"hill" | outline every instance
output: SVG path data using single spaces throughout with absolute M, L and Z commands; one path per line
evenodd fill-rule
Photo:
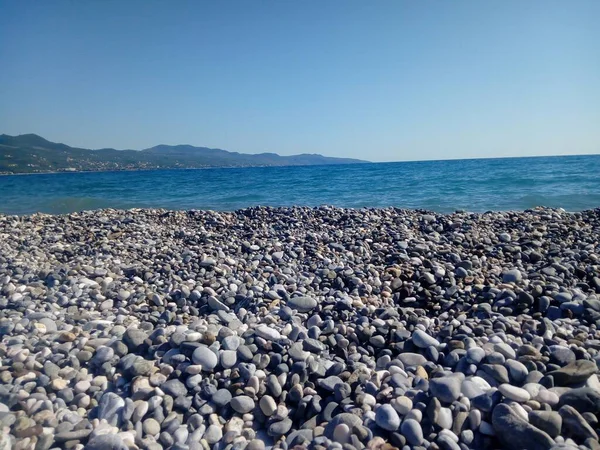
M 142 150 L 128 150 L 104 149 L 93 150 L 73 147 L 60 143 L 51 142 L 35 134 L 13 136 L 2 134 L 0 138 L 0 173 L 5 174 L 80 171 L 134 170 L 188 168 L 225 167 L 280 166 L 309 165 L 350 164 L 367 162 L 355 159 L 326 157 L 318 154 L 303 154 L 288 156 L 283 156 L 273 153 L 248 154 L 188 145 L 160 145 Z

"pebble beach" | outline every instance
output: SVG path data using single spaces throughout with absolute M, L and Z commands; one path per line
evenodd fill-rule
M 468 449 L 600 449 L 598 415 L 600 411 L 600 209 L 569 213 L 559 209 L 539 208 L 526 211 L 442 214 L 405 209 L 280 208 L 256 207 L 230 212 L 109 209 L 61 215 L 0 216 L 0 449 L 218 450 L 325 449 L 351 450 Z

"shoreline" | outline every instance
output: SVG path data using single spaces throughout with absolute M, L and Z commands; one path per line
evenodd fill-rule
M 105 213 L 154 214 L 159 213 L 164 215 L 181 214 L 201 214 L 205 213 L 228 214 L 242 214 L 246 211 L 259 210 L 277 212 L 294 210 L 303 211 L 336 210 L 355 213 L 368 212 L 389 212 L 397 214 L 412 214 L 431 215 L 435 217 L 446 217 L 458 215 L 481 216 L 495 214 L 525 214 L 542 211 L 550 211 L 568 215 L 593 213 L 600 210 L 600 206 L 581 210 L 570 210 L 560 207 L 537 206 L 532 208 L 522 209 L 473 211 L 458 209 L 451 212 L 440 212 L 424 208 L 402 208 L 393 206 L 381 207 L 341 207 L 323 204 L 316 206 L 301 205 L 287 206 L 254 205 L 230 210 L 214 209 L 175 208 L 143 207 L 117 208 L 104 207 L 93 209 L 88 209 L 63 213 L 48 213 L 39 211 L 31 213 L 15 214 L 0 212 L 0 217 L 10 217 L 29 218 L 37 216 L 60 217 L 65 217 L 73 215 L 88 215 Z
M 516 440 L 526 448 L 572 447 L 596 448 L 599 422 L 592 420 L 600 411 L 600 209 L 571 213 L 550 207 L 523 211 L 445 214 L 398 208 L 345 208 L 323 207 L 254 207 L 232 211 L 143 209 L 121 210 L 107 209 L 61 215 L 36 214 L 27 216 L 0 215 L 0 427 L 5 427 L 0 442 L 51 449 L 69 444 L 72 448 L 225 449 L 267 450 L 300 446 L 310 449 L 376 449 L 437 446 L 444 449 L 513 448 Z

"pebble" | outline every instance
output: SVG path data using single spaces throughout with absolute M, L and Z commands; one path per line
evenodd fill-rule
M 420 426 L 419 422 L 413 419 L 407 419 L 402 422 L 401 428 L 401 432 L 406 438 L 407 442 L 413 446 L 420 446 L 423 442 L 423 431 Z
M 247 413 L 253 410 L 255 406 L 254 400 L 251 397 L 242 395 L 242 396 L 233 397 L 230 403 L 231 407 L 237 412 L 242 414 Z
M 216 367 L 218 363 L 218 359 L 216 354 L 211 350 L 207 347 L 203 346 L 198 346 L 194 351 L 192 357 L 193 363 L 201 366 L 203 371 L 212 371 Z
M 391 431 L 396 431 L 400 426 L 401 420 L 396 411 L 390 404 L 385 404 L 378 407 L 376 411 L 375 420 L 378 426 L 386 430 Z
M 450 376 L 446 376 L 429 380 L 429 387 L 432 395 L 438 398 L 441 402 L 451 403 L 456 400 L 457 400 L 461 392 L 462 380 L 458 375 L 454 375 Z
M 395 209 L 343 209 L 325 206 L 316 208 L 252 208 L 231 212 L 146 210 L 98 210 L 65 215 L 0 216 L 0 264 L 0 444 L 18 450 L 29 448 L 189 450 L 261 450 L 301 448 L 346 450 L 512 448 L 598 448 L 600 317 L 599 247 L 600 209 L 570 214 L 558 209 L 538 208 L 520 212 L 456 213 L 447 215 Z
M 506 383 L 499 385 L 498 389 L 502 394 L 505 397 L 509 399 L 520 403 L 524 403 L 530 400 L 530 395 L 528 391 L 524 389 Z

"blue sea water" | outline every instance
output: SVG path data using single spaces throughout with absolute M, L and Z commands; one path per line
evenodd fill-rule
M 231 210 L 258 205 L 281 206 L 299 205 L 304 206 L 333 205 L 343 207 L 394 207 L 424 209 L 442 212 L 461 210 L 480 212 L 491 210 L 521 210 L 538 206 L 559 207 L 572 211 L 600 207 L 600 155 L 580 156 L 409 162 L 324 166 L 234 168 L 120 172 L 70 173 L 0 176 L 0 213 L 9 214 L 51 213 L 55 214 L 102 208 L 150 208 Z

